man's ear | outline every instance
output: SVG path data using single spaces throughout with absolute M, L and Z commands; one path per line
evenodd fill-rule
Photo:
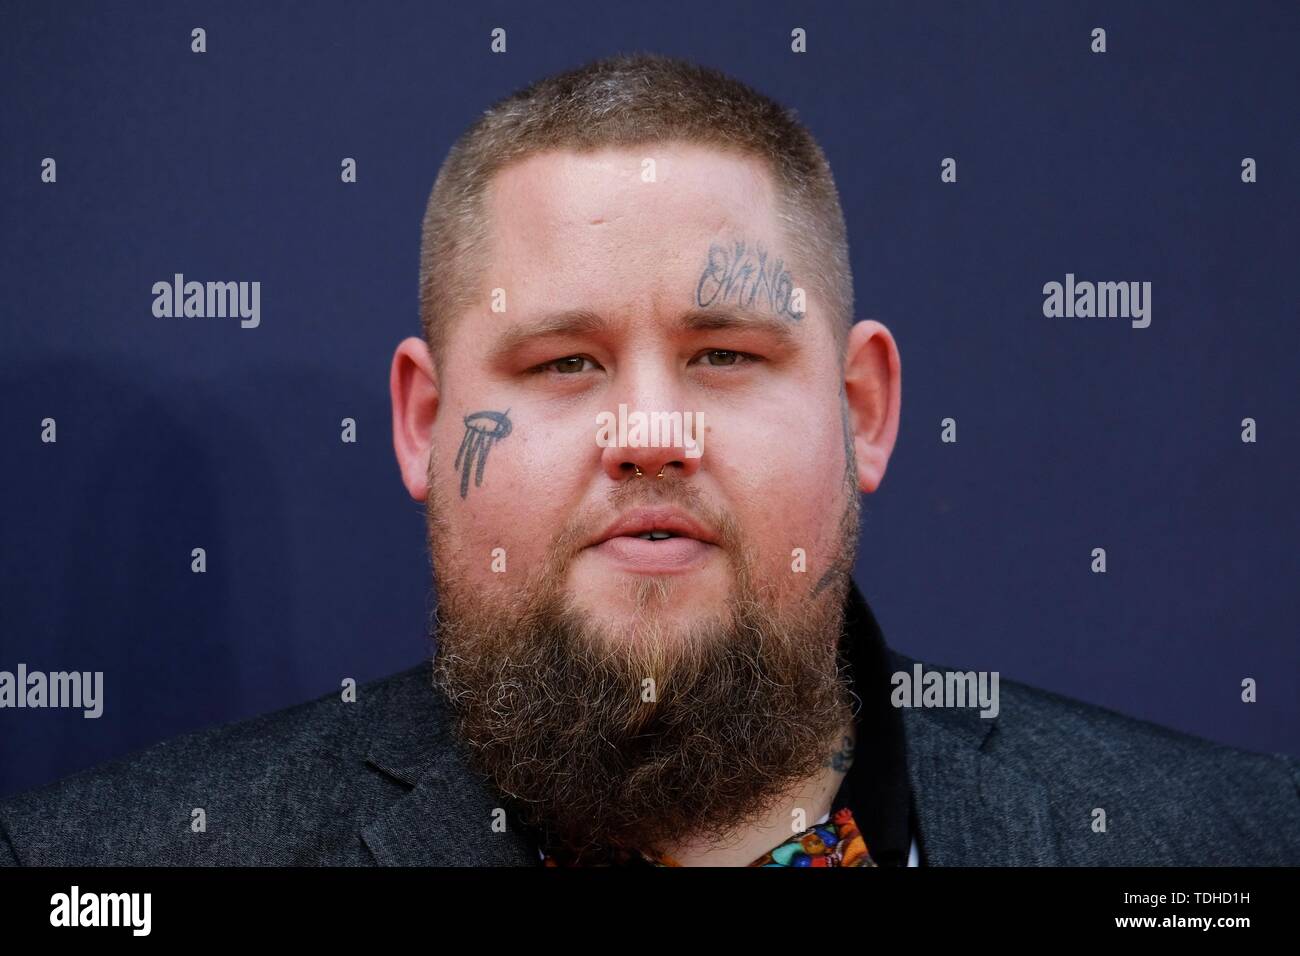
M 418 501 L 426 500 L 430 451 L 432 443 L 432 430 L 439 404 L 437 373 L 426 343 L 421 338 L 411 337 L 401 341 L 395 352 L 390 373 L 390 394 L 392 406 L 394 447 L 403 482 L 411 496 Z
M 867 320 L 855 324 L 850 330 L 845 353 L 844 386 L 857 464 L 858 487 L 864 494 L 876 491 L 882 480 L 897 437 L 900 418 L 901 386 L 901 366 L 898 348 L 889 330 L 876 320 Z

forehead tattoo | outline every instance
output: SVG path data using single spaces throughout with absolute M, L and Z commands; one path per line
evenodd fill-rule
M 795 283 L 782 258 L 771 256 L 762 243 L 750 244 L 744 241 L 734 241 L 729 244 L 710 244 L 706 263 L 698 281 L 695 297 L 696 305 L 703 308 L 725 304 L 734 304 L 746 309 L 763 309 L 789 320 L 801 321 L 804 314 L 791 308 Z

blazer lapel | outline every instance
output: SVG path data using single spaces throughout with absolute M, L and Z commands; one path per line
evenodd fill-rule
M 1005 763 L 997 756 L 999 733 L 996 718 L 981 718 L 975 708 L 903 708 L 907 761 L 920 842 L 927 865 L 968 866 L 1047 866 L 1059 864 L 1058 848 L 1044 783 L 1034 775 Z M 894 653 L 897 669 L 911 671 L 914 661 Z
M 501 804 L 472 772 L 449 751 L 439 756 L 417 779 L 411 791 L 367 826 L 360 835 L 378 863 L 385 866 L 537 866 L 541 862 L 535 846 L 508 821 L 505 832 L 493 831 L 494 810 Z
M 448 718 L 440 704 L 422 695 L 423 712 L 415 724 L 387 725 L 372 743 L 365 763 L 410 789 L 362 830 L 361 838 L 380 866 L 540 866 L 540 857 L 530 837 L 507 815 L 505 832 L 497 832 L 493 826 L 497 808 L 506 809 L 505 803 L 484 778 L 470 767 L 459 744 L 448 730 Z

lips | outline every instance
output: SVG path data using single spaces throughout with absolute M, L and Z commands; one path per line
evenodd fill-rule
M 670 536 L 668 540 L 675 538 L 691 539 L 707 544 L 716 544 L 716 539 L 712 533 L 688 514 L 680 509 L 668 507 L 634 509 L 621 516 L 602 533 L 593 544 L 598 544 L 620 537 L 639 539 L 644 535 L 661 537 L 665 534 Z
M 716 545 L 716 538 L 711 531 L 685 512 L 675 508 L 639 508 L 626 513 L 609 526 L 589 547 L 625 570 L 641 573 L 670 573 L 692 570 L 704 562 Z

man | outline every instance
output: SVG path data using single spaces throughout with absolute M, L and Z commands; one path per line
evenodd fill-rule
M 991 706 L 899 707 L 898 679 L 920 665 L 889 650 L 850 575 L 857 543 L 859 496 L 880 486 L 899 428 L 901 384 L 897 344 L 878 321 L 854 323 L 845 225 L 827 162 L 809 133 L 778 105 L 722 74 L 648 55 L 611 60 L 548 79 L 494 107 L 455 144 L 435 183 L 424 223 L 421 278 L 422 337 L 401 342 L 391 368 L 394 444 L 406 489 L 425 506 L 439 600 L 434 663 L 360 689 L 355 703 L 331 697 L 242 724 L 188 736 L 0 805 L 1 854 L 20 864 L 398 864 L 850 866 L 891 865 L 1300 863 L 1297 760 L 1236 751 L 1006 682 Z

